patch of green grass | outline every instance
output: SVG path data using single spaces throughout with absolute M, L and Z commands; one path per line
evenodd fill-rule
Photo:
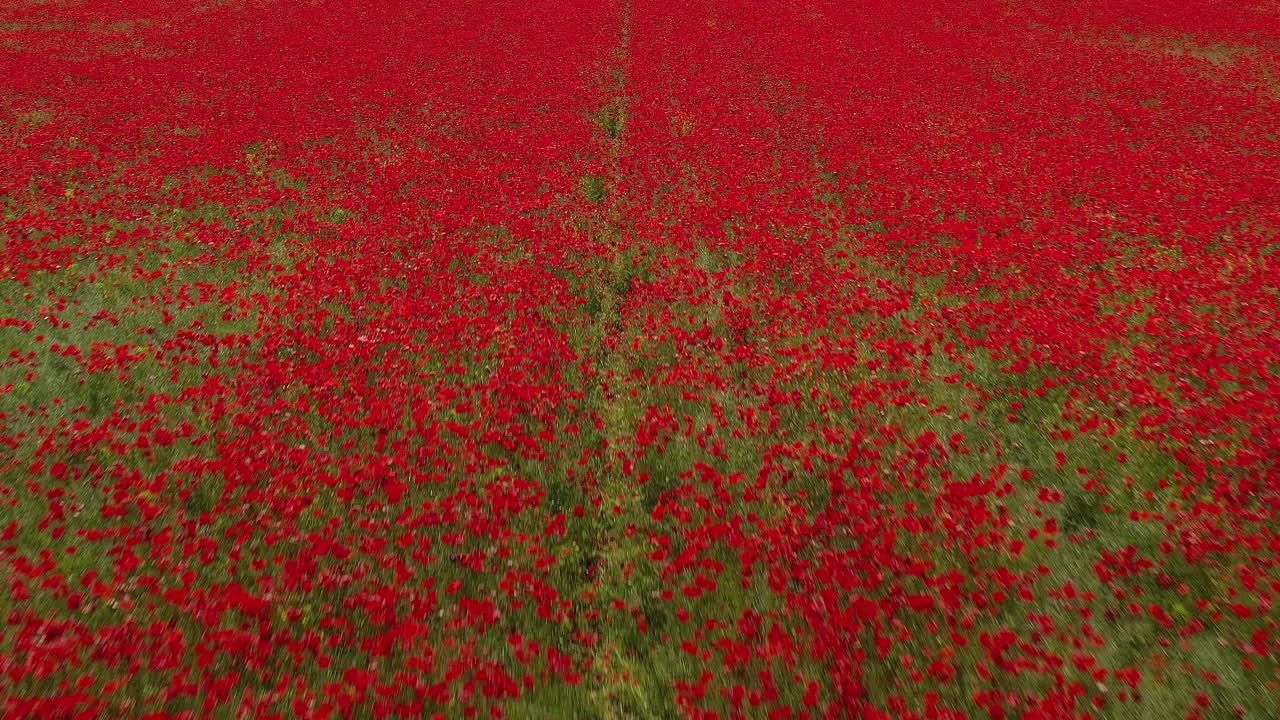
M 609 196 L 609 189 L 604 177 L 597 175 L 589 175 L 581 178 L 580 183 L 580 192 L 583 198 L 590 203 L 595 204 L 603 203 Z

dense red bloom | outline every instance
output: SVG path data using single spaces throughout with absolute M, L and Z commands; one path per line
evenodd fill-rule
M 552 717 L 1099 717 L 1131 703 L 1202 718 L 1234 708 L 1277 715 L 1280 557 L 1280 253 L 1280 12 L 1262 2 L 1004 0 L 963 3 L 499 0 L 481 5 L 319 0 L 86 3 L 13 0 L 0 9 L 0 568 L 0 712 L 7 717 Z

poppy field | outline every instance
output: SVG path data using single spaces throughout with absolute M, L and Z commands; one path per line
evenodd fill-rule
M 1280 247 L 1280 4 L 1272 0 L 492 0 L 482 3 L 393 0 L 0 0 L 0 716 L 7 718 L 1280 718 Z

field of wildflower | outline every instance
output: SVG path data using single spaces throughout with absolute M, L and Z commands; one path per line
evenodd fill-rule
M 167 0 L 0 0 L 0 716 L 7 718 L 860 718 L 1280 718 L 1280 152 L 1280 3 L 1271 0 Z

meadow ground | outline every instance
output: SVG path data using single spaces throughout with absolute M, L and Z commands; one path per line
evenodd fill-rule
M 1280 254 L 1280 4 L 1262 1 L 495 0 L 484 3 L 335 0 L 0 0 L 0 712 L 4 717 L 1017 718 L 1280 718 Z

